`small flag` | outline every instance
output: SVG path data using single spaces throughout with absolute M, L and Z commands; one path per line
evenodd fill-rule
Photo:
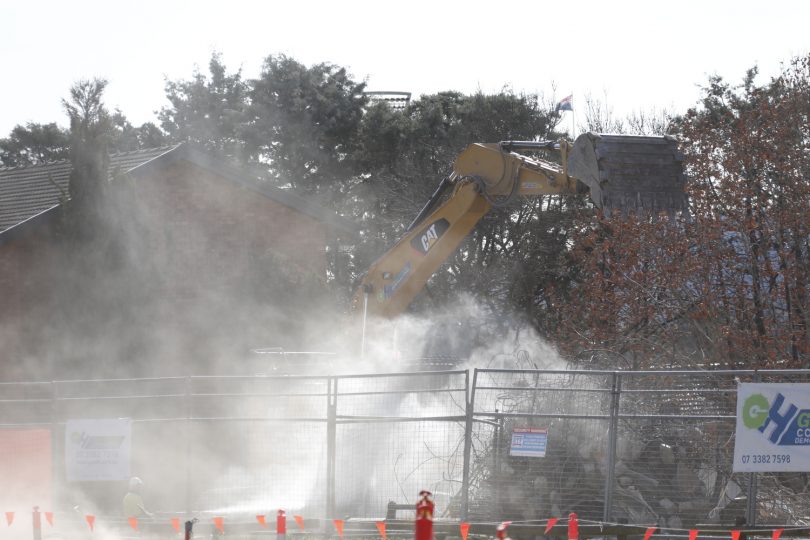
M 178 533 L 180 533 L 181 532 L 180 519 L 179 517 L 175 517 L 171 519 L 171 525 L 174 530 Z
M 344 521 L 339 519 L 335 519 L 334 518 L 333 523 L 338 533 L 339 537 L 343 538 L 344 534 Z
M 463 523 L 460 523 L 460 531 L 462 540 L 467 540 L 469 532 L 470 527 L 470 523 L 465 522 L 461 522 Z
M 46 521 L 50 524 L 48 525 L 53 526 L 53 512 L 44 512 L 44 514 Z
M 558 522 L 558 518 L 550 518 L 547 520 L 547 524 L 545 529 L 544 534 L 548 534 L 556 524 Z
M 732 530 L 731 532 L 731 536 L 732 540 L 738 540 L 740 539 L 741 531 L 739 530 Z
M 95 517 L 94 515 L 87 515 L 86 514 L 85 519 L 92 533 L 94 531 L 94 527 Z
M 128 520 L 129 525 L 133 530 L 137 531 L 138 529 L 138 522 L 137 517 L 129 517 Z
M 644 540 L 650 540 L 651 537 L 657 529 L 657 527 L 648 527 L 646 531 L 644 536 Z
M 570 513 L 568 520 L 568 540 L 578 540 L 579 536 L 578 521 L 576 513 Z
M 268 527 L 267 526 L 266 519 L 265 515 L 255 515 L 256 519 L 259 524 L 264 528 Z
M 376 521 L 375 524 L 382 539 L 383 540 L 387 540 L 386 529 L 386 525 L 384 521 Z
M 693 530 L 689 530 L 689 540 L 696 540 L 699 532 L 698 530 L 691 529 Z
M 301 530 L 302 532 L 304 529 L 304 519 L 302 516 L 298 515 L 293 515 L 294 519 L 296 523 Z
M 222 517 L 214 517 L 213 520 L 214 525 L 217 530 L 218 530 L 222 533 L 224 533 L 224 518 Z
M 775 529 L 772 536 L 772 540 L 779 540 L 779 539 L 781 535 L 784 530 L 783 528 L 778 528 L 780 529 Z
M 572 105 L 572 101 L 573 95 L 569 95 L 561 100 L 561 101 L 557 103 L 555 111 L 573 111 Z

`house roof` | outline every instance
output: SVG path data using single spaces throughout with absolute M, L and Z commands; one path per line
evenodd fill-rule
M 354 224 L 320 205 L 290 192 L 266 184 L 238 169 L 224 163 L 197 149 L 185 144 L 173 146 L 142 150 L 110 155 L 110 176 L 124 173 L 136 176 L 155 172 L 181 159 L 208 170 L 228 180 L 320 221 L 345 234 L 354 235 L 358 229 Z M 68 185 L 71 168 L 69 159 L 45 164 L 21 167 L 0 167 L 0 242 L 9 235 L 46 216 L 68 197 Z
M 68 196 L 68 187 L 71 165 L 69 159 L 40 165 L 16 167 L 0 167 L 0 235 L 60 205 Z M 110 174 L 116 171 L 128 170 L 172 150 L 177 147 L 165 147 L 110 155 Z

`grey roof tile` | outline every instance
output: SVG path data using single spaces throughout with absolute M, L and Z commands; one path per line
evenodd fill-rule
M 68 195 L 68 185 L 71 168 L 70 160 L 65 160 L 39 165 L 9 168 L 0 166 L 0 234 L 60 204 Z M 110 155 L 110 174 L 117 172 L 126 172 L 176 148 L 176 146 L 134 151 Z

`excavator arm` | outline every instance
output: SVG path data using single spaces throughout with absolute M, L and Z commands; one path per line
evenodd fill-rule
M 390 319 L 403 312 L 443 262 L 457 249 L 459 245 L 492 206 L 479 192 L 477 186 L 471 182 L 466 182 L 458 186 L 451 198 L 441 205 L 421 224 L 408 232 L 382 257 L 371 265 L 354 300 L 354 306 L 367 305 L 368 313 Z
M 371 265 L 353 299 L 353 310 L 387 318 L 394 318 L 405 310 L 435 272 L 454 252 L 474 227 L 493 207 L 504 204 L 515 197 L 591 193 L 595 205 L 609 210 L 604 201 L 614 200 L 629 202 L 634 194 L 639 204 L 627 205 L 637 209 L 647 206 L 654 210 L 676 210 L 684 208 L 683 179 L 679 156 L 672 140 L 658 137 L 601 136 L 586 133 L 572 146 L 565 142 L 504 142 L 496 144 L 471 144 L 456 158 L 452 174 L 444 180 L 403 236 L 389 251 Z M 553 149 L 561 151 L 563 166 L 518 154 L 514 150 L 531 150 Z M 569 175 L 569 167 L 576 169 L 584 180 Z M 609 169 L 613 174 L 613 183 L 602 173 Z M 441 199 L 450 189 L 452 194 L 442 204 Z M 630 195 L 614 193 L 626 190 L 629 185 Z M 609 152 L 599 151 L 609 145 Z

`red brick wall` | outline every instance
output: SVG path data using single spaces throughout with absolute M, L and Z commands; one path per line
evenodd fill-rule
M 224 286 L 238 286 L 245 278 L 245 272 L 260 271 L 263 264 L 282 261 L 291 274 L 306 273 L 325 281 L 326 269 L 326 230 L 323 224 L 267 197 L 184 162 L 179 162 L 156 175 L 136 179 L 132 188 L 134 197 L 140 202 L 140 221 L 146 227 L 154 250 L 151 254 L 159 261 L 165 261 L 169 279 L 182 288 L 195 278 Z M 279 270 L 268 266 L 268 274 Z
M 41 339 L 42 329 L 52 322 L 49 317 L 52 304 L 53 287 L 59 287 L 58 273 L 59 265 L 50 226 L 35 224 L 23 235 L 0 245 L 0 354 L 1 374 L 7 379 L 19 380 L 29 378 L 29 372 L 22 362 L 30 362 L 36 354 L 29 345 Z

